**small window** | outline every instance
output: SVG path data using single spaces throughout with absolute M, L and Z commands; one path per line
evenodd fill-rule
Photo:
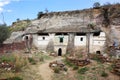
M 28 40 L 28 36 L 25 36 L 25 39 Z
M 43 38 L 44 41 L 45 39 L 45 37 L 41 37 Z
M 63 37 L 60 38 L 60 43 L 63 43 Z
M 80 41 L 83 41 L 83 37 L 82 38 L 81 36 Z

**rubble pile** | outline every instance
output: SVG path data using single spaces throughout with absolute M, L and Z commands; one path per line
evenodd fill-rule
M 11 63 L 2 62 L 1 64 L 0 62 L 0 68 L 3 69 L 7 71 L 14 70 L 15 69 L 15 65 Z
M 114 61 L 113 66 L 113 71 L 111 71 L 115 74 L 119 75 L 120 77 L 120 59 L 118 59 Z
M 91 59 L 99 61 L 103 63 L 106 62 L 110 62 L 109 56 L 108 58 L 107 56 L 100 54 L 90 54 L 89 57 Z
M 90 64 L 90 60 L 84 59 L 85 60 L 79 59 L 68 57 L 66 59 L 77 66 L 85 66 L 89 64 Z
M 49 63 L 49 67 L 54 70 L 55 68 L 59 68 L 61 71 L 65 71 L 67 68 L 64 63 L 60 60 L 57 60 Z
M 57 54 L 55 53 L 51 53 L 48 55 L 55 57 L 57 57 Z

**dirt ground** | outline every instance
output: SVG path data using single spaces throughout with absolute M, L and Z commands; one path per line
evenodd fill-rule
M 62 57 L 59 57 L 55 58 L 51 60 L 47 60 L 42 64 L 38 66 L 38 70 L 37 74 L 40 74 L 43 80 L 52 80 L 52 77 L 54 73 L 52 69 L 50 69 L 49 64 L 49 63 L 54 61 L 64 59 Z

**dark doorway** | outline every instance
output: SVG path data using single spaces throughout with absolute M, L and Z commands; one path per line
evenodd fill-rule
M 101 52 L 100 51 L 96 51 L 96 54 L 101 54 Z
M 58 56 L 62 56 L 62 49 L 60 47 L 58 50 Z

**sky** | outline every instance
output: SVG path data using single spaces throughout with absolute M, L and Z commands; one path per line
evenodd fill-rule
M 46 8 L 49 12 L 64 11 L 75 10 L 79 10 L 87 8 L 92 8 L 94 3 L 97 2 L 99 2 L 101 5 L 107 3 L 107 2 L 111 3 L 115 3 L 119 2 L 120 4 L 120 0 L 0 0 L 0 24 L 4 23 L 4 21 L 7 25 L 11 25 L 13 21 L 14 22 L 19 18 L 21 20 L 29 19 L 33 19 L 37 18 L 37 16 L 38 12 L 42 11 L 45 12 Z

